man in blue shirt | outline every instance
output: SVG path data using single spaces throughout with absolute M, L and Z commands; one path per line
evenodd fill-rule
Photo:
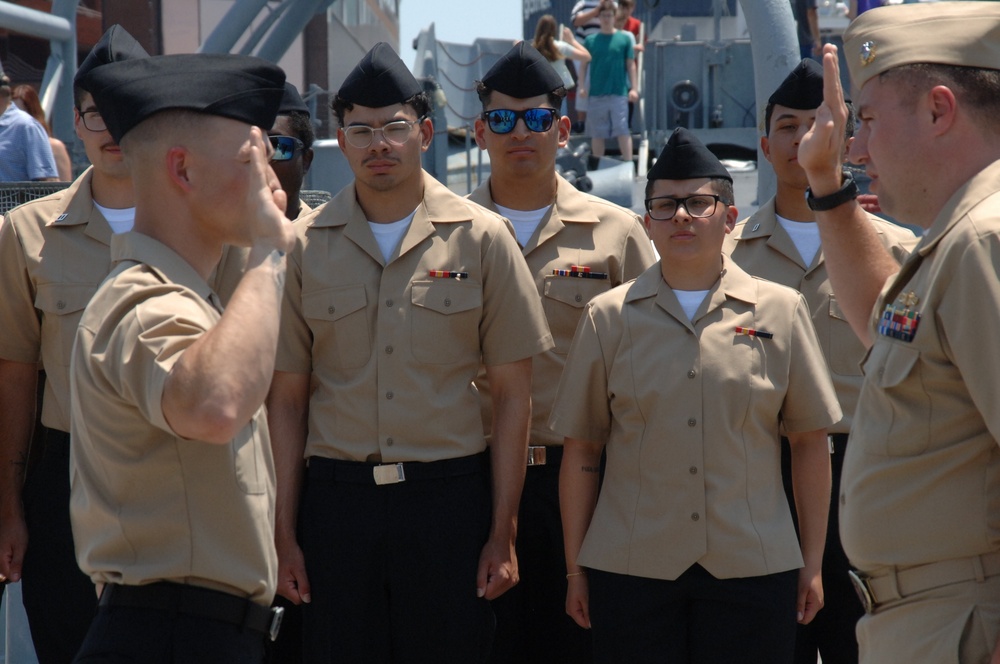
M 12 95 L 9 77 L 0 73 L 0 181 L 54 181 L 59 178 L 47 134 L 44 128 L 28 114 L 11 103 Z

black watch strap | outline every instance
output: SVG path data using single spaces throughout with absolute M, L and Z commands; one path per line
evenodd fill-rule
M 831 210 L 851 200 L 856 199 L 859 194 L 859 189 L 852 175 L 849 171 L 844 171 L 843 176 L 843 182 L 841 188 L 837 191 L 831 194 L 820 197 L 814 197 L 810 188 L 806 188 L 806 202 L 810 209 L 814 211 L 826 211 Z

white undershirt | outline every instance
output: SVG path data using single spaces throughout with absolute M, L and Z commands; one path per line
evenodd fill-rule
M 416 209 L 406 217 L 399 221 L 387 223 L 368 222 L 370 226 L 381 251 L 386 262 L 388 261 L 399 245 L 415 214 Z
M 130 231 L 134 227 L 135 211 L 134 207 L 119 209 L 107 208 L 95 202 L 94 204 L 108 222 L 112 229 L 113 233 L 118 234 Z
M 821 246 L 819 229 L 817 222 L 803 222 L 795 221 L 776 215 L 778 222 L 790 237 L 803 260 L 804 264 L 808 266 L 812 264 Z
M 691 321 L 694 315 L 710 290 L 685 291 L 674 289 L 674 292 L 678 299 L 682 308 Z
M 526 245 L 551 206 L 547 206 L 540 209 L 527 211 L 510 209 L 496 204 L 496 206 L 501 215 L 508 219 L 514 227 L 517 240 L 522 247 Z

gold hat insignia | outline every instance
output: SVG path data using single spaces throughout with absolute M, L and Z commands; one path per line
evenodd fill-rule
M 860 57 L 861 61 L 864 66 L 870 65 L 876 59 L 877 46 L 874 41 L 865 41 L 860 48 Z

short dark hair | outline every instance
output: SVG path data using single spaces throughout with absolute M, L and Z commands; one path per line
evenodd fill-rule
M 844 101 L 848 111 L 845 127 L 845 138 L 851 138 L 854 134 L 856 126 L 856 112 L 852 101 Z M 769 137 L 770 131 L 770 124 L 772 117 L 775 103 L 769 102 L 765 109 L 764 134 Z
M 893 68 L 878 75 L 881 81 L 895 84 L 896 88 L 901 94 L 901 100 L 912 103 L 918 94 L 938 85 L 943 85 L 952 90 L 960 103 L 968 106 L 969 112 L 977 118 L 981 128 L 1000 133 L 995 119 L 1000 115 L 1000 70 L 972 67 L 939 64 L 917 63 Z
M 405 106 L 410 106 L 415 112 L 418 118 L 422 119 L 430 115 L 432 107 L 429 95 L 426 92 L 422 91 L 401 102 Z M 331 108 L 336 118 L 339 127 L 344 128 L 344 117 L 345 113 L 353 109 L 354 104 L 336 95 L 331 103 Z
M 564 86 L 560 86 L 546 95 L 548 103 L 557 110 L 561 108 L 562 102 L 568 93 Z M 487 110 L 493 90 L 485 85 L 482 81 L 476 81 L 476 91 L 481 103 L 483 112 Z
M 710 178 L 709 181 L 715 194 L 719 196 L 721 202 L 728 206 L 734 205 L 735 200 L 733 184 L 730 180 L 723 178 Z M 648 180 L 645 189 L 645 200 L 651 197 L 654 184 L 657 180 Z
M 288 117 L 290 129 L 295 137 L 302 141 L 305 149 L 310 149 L 315 140 L 315 134 L 311 118 L 305 114 L 296 112 L 288 114 L 284 117 Z

